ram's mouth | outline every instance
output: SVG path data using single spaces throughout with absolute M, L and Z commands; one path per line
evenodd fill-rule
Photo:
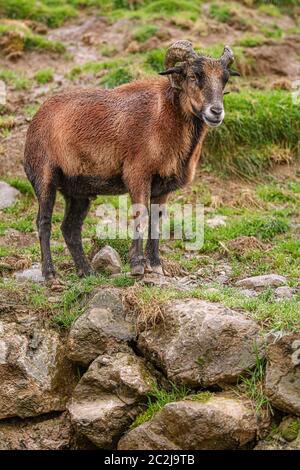
M 203 118 L 206 124 L 207 124 L 211 127 L 217 127 L 222 123 L 223 119 L 216 119 L 214 120 L 209 118 L 204 115 L 203 114 Z

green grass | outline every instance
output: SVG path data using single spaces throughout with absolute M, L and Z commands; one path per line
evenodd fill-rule
M 159 411 L 166 405 L 170 403 L 182 400 L 192 400 L 199 401 L 205 403 L 212 397 L 211 393 L 207 391 L 203 392 L 193 393 L 187 388 L 183 386 L 178 386 L 171 382 L 170 385 L 169 390 L 159 388 L 155 385 L 153 385 L 153 390 L 149 393 L 147 395 L 148 402 L 146 406 L 146 410 L 139 415 L 137 417 L 131 425 L 131 430 L 143 424 L 153 418 L 154 415 Z
M 113 57 L 117 52 L 117 48 L 116 50 L 115 46 L 109 45 L 105 45 L 100 48 L 100 53 L 105 57 Z
M 266 329 L 279 331 L 283 330 L 290 331 L 297 331 L 300 327 L 300 305 L 297 298 L 295 299 L 282 300 L 278 302 L 276 301 L 272 291 L 269 290 L 259 293 L 257 297 L 248 297 L 241 293 L 236 289 L 232 287 L 222 287 L 213 285 L 217 290 L 212 293 L 207 286 L 193 289 L 190 291 L 179 291 L 175 289 L 152 287 L 154 288 L 146 287 L 140 288 L 136 293 L 144 308 L 148 306 L 151 310 L 151 303 L 154 297 L 162 306 L 165 302 L 175 299 L 196 298 L 220 303 L 230 308 L 243 311 L 261 324 Z
M 272 409 L 268 399 L 264 392 L 264 381 L 266 365 L 266 361 L 265 357 L 262 357 L 258 350 L 256 345 L 254 345 L 254 351 L 256 354 L 256 362 L 254 368 L 246 371 L 246 375 L 240 377 L 240 385 L 239 387 L 242 392 L 249 397 L 254 404 L 256 413 L 258 413 L 263 409 L 269 409 L 272 413 Z
M 30 88 L 32 83 L 29 79 L 28 79 L 22 74 L 17 73 L 8 69 L 0 69 L 0 80 L 2 80 L 8 85 L 12 86 L 14 89 L 19 90 L 25 90 Z
M 224 23 L 229 21 L 231 17 L 231 10 L 230 6 L 225 4 L 220 4 L 215 2 L 210 5 L 210 7 L 209 12 L 211 17 L 212 17 L 218 21 Z
M 26 179 L 14 178 L 5 178 L 5 181 L 12 186 L 18 190 L 23 194 L 29 196 L 33 196 L 34 194 L 33 189 L 29 181 L 25 180 Z
M 261 35 L 245 35 L 243 38 L 238 41 L 237 42 L 238 45 L 244 47 L 254 47 L 259 46 L 265 43 L 266 41 L 265 37 Z
M 279 17 L 281 16 L 281 12 L 280 9 L 273 4 L 269 3 L 271 4 L 263 4 L 258 7 L 259 11 L 273 17 Z
M 153 71 L 158 72 L 164 70 L 165 53 L 166 53 L 165 49 L 152 49 L 154 50 L 148 52 L 146 56 L 146 63 Z
M 40 70 L 36 72 L 34 77 L 36 81 L 40 84 L 45 84 L 50 82 L 53 81 L 54 77 L 54 70 L 51 68 L 46 68 L 44 69 L 40 69 Z
M 42 0 L 38 1 L 34 0 L 0 0 L 0 16 L 16 19 L 28 19 L 38 21 L 46 24 L 51 27 L 58 27 L 67 19 L 77 16 L 77 13 L 75 9 L 72 5 L 72 1 L 64 0 Z
M 98 286 L 104 283 L 106 279 L 103 275 L 96 275 L 81 279 L 74 275 L 70 275 L 69 278 L 69 284 L 63 293 L 61 301 L 55 307 L 58 313 L 53 316 L 52 323 L 64 328 L 68 328 L 81 314 L 83 312 L 84 306 L 81 302 L 84 297 L 92 291 L 94 287 Z
M 217 129 L 209 133 L 204 150 L 205 160 L 215 168 L 225 172 L 234 173 L 238 175 L 251 178 L 269 168 L 276 162 L 286 162 L 297 155 L 299 147 L 300 119 L 300 107 L 294 105 L 290 93 L 282 90 L 266 91 L 257 91 L 245 90 L 239 93 L 232 94 L 225 98 L 225 105 L 226 115 L 224 123 Z
M 300 204 L 300 198 L 298 198 L 290 192 L 285 189 L 281 189 L 278 185 L 263 185 L 257 187 L 256 192 L 259 197 L 264 201 L 268 202 L 285 203 L 297 203 L 297 200 Z
M 24 43 L 25 49 L 32 50 L 32 49 L 37 50 L 45 50 L 51 52 L 57 53 L 61 53 L 65 52 L 65 47 L 63 43 L 58 41 L 52 41 L 38 34 L 28 34 L 30 35 L 26 35 L 24 39 Z
M 107 88 L 113 88 L 121 85 L 131 81 L 134 78 L 128 67 L 121 67 L 117 69 L 109 72 L 100 80 L 100 83 L 106 87 Z
M 176 14 L 181 11 L 187 13 L 187 12 L 193 15 L 193 18 L 201 12 L 199 7 L 201 2 L 193 0 L 188 1 L 180 0 L 156 0 L 152 1 L 143 9 L 146 14 L 152 14 L 154 13 L 171 15 Z
M 140 26 L 135 29 L 132 35 L 132 39 L 142 43 L 145 42 L 152 37 L 156 35 L 158 28 L 156 25 L 149 24 L 145 24 Z

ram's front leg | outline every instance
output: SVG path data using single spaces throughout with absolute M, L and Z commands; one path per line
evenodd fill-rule
M 149 222 L 148 231 L 148 238 L 146 248 L 146 266 L 149 271 L 154 273 L 164 275 L 159 254 L 160 223 L 160 221 L 164 212 L 166 203 L 168 198 L 168 194 L 165 195 L 151 198 L 151 202 Z
M 143 244 L 147 231 L 149 215 L 148 214 L 148 205 L 151 183 L 147 178 L 142 178 L 140 174 L 138 179 L 133 178 L 131 174 L 126 180 L 132 203 L 133 225 L 133 239 L 129 253 L 129 260 L 131 268 L 131 274 L 134 276 L 141 276 L 144 274 L 146 261 L 144 254 Z

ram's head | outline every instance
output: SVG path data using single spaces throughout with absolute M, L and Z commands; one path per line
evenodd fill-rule
M 160 73 L 162 75 L 168 75 L 172 86 L 176 90 L 181 94 L 187 111 L 202 119 L 210 126 L 215 127 L 221 124 L 225 115 L 223 102 L 224 90 L 226 83 L 231 75 L 239 75 L 239 73 L 229 68 L 234 60 L 233 51 L 226 45 L 222 55 L 219 59 L 214 59 L 206 56 L 197 54 L 189 41 L 178 41 L 170 46 L 166 54 L 165 65 L 166 70 Z

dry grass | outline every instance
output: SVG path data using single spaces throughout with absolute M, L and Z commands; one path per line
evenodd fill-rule
M 243 255 L 248 252 L 254 250 L 261 250 L 265 251 L 269 248 L 266 244 L 257 239 L 256 237 L 252 236 L 242 236 L 230 241 L 226 245 L 229 251 L 230 252 L 235 254 L 236 255 Z
M 189 273 L 185 270 L 184 270 L 180 263 L 173 260 L 169 260 L 164 258 L 163 260 L 162 258 L 162 265 L 165 275 L 172 277 L 177 277 L 186 275 Z
M 139 284 L 135 284 L 125 290 L 122 298 L 123 304 L 126 310 L 133 312 L 136 317 L 136 330 L 138 334 L 148 328 L 151 328 L 163 321 L 164 321 L 164 310 L 163 305 L 161 301 L 152 297 L 151 302 L 150 302 L 141 295 L 142 288 Z

